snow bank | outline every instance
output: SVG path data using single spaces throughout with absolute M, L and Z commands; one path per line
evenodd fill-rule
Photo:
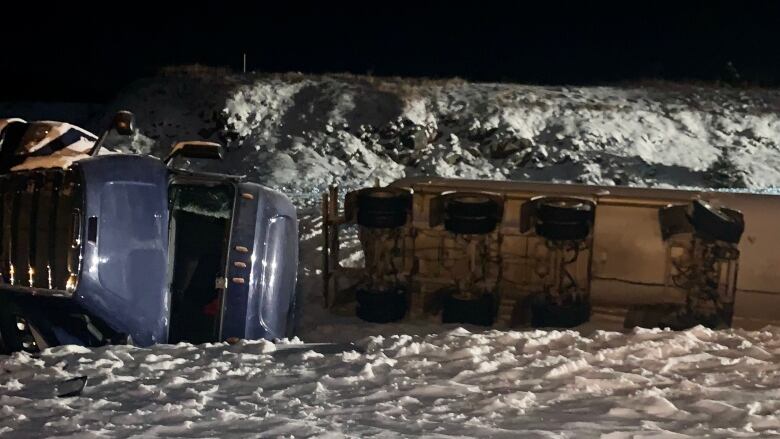
M 249 175 L 253 179 L 297 196 L 298 203 L 307 204 L 328 184 L 337 183 L 348 188 L 378 181 L 385 183 L 404 176 L 425 175 L 474 178 L 522 179 L 656 186 L 745 187 L 753 189 L 780 186 L 780 174 L 774 171 L 780 163 L 780 91 L 761 89 L 723 89 L 660 83 L 641 87 L 548 87 L 507 84 L 479 84 L 460 81 L 417 81 L 336 75 L 327 76 L 281 75 L 210 75 L 201 73 L 197 77 L 173 75 L 139 82 L 124 92 L 110 107 L 131 109 L 137 116 L 141 139 L 128 149 L 163 156 L 175 139 L 200 138 L 225 142 L 230 150 L 225 163 L 211 167 Z
M 780 163 L 780 91 L 768 89 L 733 89 L 662 83 L 622 87 L 553 87 L 473 83 L 457 80 L 409 80 L 343 75 L 310 76 L 297 74 L 272 75 L 230 74 L 220 70 L 169 69 L 165 75 L 137 82 L 123 91 L 97 118 L 94 105 L 46 106 L 31 104 L 0 104 L 0 117 L 22 115 L 28 119 L 60 117 L 68 109 L 67 121 L 86 120 L 85 127 L 97 132 L 117 109 L 129 109 L 136 113 L 139 130 L 125 150 L 164 156 L 175 140 L 205 139 L 225 142 L 230 150 L 224 163 L 190 165 L 243 174 L 293 195 L 300 206 L 311 204 L 321 190 L 332 182 L 350 188 L 378 181 L 385 183 L 404 176 L 427 175 L 474 178 L 521 179 L 654 186 L 744 187 L 752 189 L 780 186 L 780 175 L 775 171 Z

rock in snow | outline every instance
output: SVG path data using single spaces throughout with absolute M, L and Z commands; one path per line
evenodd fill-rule
M 576 331 L 498 331 L 459 328 L 421 321 L 376 326 L 321 310 L 318 192 L 334 182 L 348 189 L 416 174 L 470 178 L 521 179 L 658 186 L 714 186 L 762 189 L 780 185 L 780 90 L 723 89 L 670 84 L 618 88 L 612 87 L 581 88 L 373 78 L 342 75 L 233 75 L 185 70 L 133 84 L 102 112 L 93 105 L 68 106 L 69 117 L 95 132 L 117 108 L 135 111 L 139 128 L 127 150 L 164 156 L 174 139 L 206 139 L 224 141 L 230 150 L 224 163 L 184 163 L 180 165 L 242 174 L 290 195 L 298 205 L 301 225 L 300 286 L 308 299 L 299 335 L 304 341 L 356 342 L 359 349 L 330 354 L 301 346 L 298 338 L 276 346 L 262 340 L 227 344 L 157 346 L 149 349 L 121 346 L 91 349 L 69 346 L 48 349 L 37 358 L 23 353 L 0 358 L 0 437 L 56 436 L 61 437 L 366 437 L 424 436 L 429 437 L 767 437 L 780 432 L 780 329 L 712 331 L 699 327 L 681 333 L 645 329 L 628 333 L 604 331 L 609 325 L 597 321 Z M 53 120 L 47 105 L 0 104 L 0 115 Z M 79 397 L 55 398 L 57 384 L 77 376 L 88 376 L 88 386 Z M 356 237 L 347 234 L 342 252 L 346 265 L 359 264 L 362 257 Z

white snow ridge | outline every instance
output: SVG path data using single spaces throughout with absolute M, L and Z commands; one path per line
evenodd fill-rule
M 0 361 L 0 433 L 8 437 L 313 437 L 564 437 L 764 437 L 780 434 L 780 328 L 757 332 L 713 331 L 699 327 L 683 332 L 641 330 L 630 334 L 598 331 L 587 337 L 572 331 L 490 331 L 475 334 L 462 328 L 425 336 L 400 335 L 368 337 L 356 343 L 360 350 L 319 353 L 301 346 L 250 340 L 231 346 L 225 344 L 157 346 L 148 350 L 123 345 L 96 349 L 65 347 L 50 349 L 38 359 L 19 353 Z M 70 376 L 89 375 L 89 384 L 81 397 L 53 398 L 53 384 Z
M 349 189 L 416 175 L 503 179 L 523 179 L 654 186 L 709 186 L 756 189 L 780 186 L 780 90 L 725 89 L 667 84 L 619 88 L 609 87 L 584 88 L 389 79 L 350 76 L 234 75 L 185 70 L 134 84 L 86 127 L 96 131 L 117 108 L 135 112 L 139 130 L 127 150 L 163 156 L 174 140 L 199 139 L 224 141 L 229 149 L 224 163 L 192 163 L 188 165 L 240 174 L 289 194 L 299 207 L 301 247 L 300 285 L 307 305 L 298 337 L 307 342 L 355 342 L 342 351 L 302 344 L 298 339 L 276 345 L 263 341 L 243 341 L 235 345 L 164 345 L 146 349 L 124 346 L 89 349 L 71 346 L 49 349 L 36 358 L 24 353 L 0 358 L 0 437 L 377 437 L 610 438 L 780 437 L 780 329 L 713 331 L 699 327 L 683 332 L 640 330 L 629 333 L 609 332 L 597 322 L 577 331 L 494 331 L 417 321 L 383 325 L 361 323 L 357 318 L 332 315 L 321 308 L 319 192 L 332 182 Z M 76 376 L 88 376 L 87 387 L 79 397 L 55 398 L 57 383 Z M 343 264 L 360 265 L 363 256 L 354 233 L 343 237 Z M 13 115 L 13 105 L 0 105 L 0 117 Z

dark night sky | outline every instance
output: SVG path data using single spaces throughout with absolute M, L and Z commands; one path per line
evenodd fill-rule
M 0 100 L 44 100 L 99 101 L 108 99 L 133 79 L 154 74 L 162 66 L 191 62 L 240 68 L 242 52 L 247 52 L 249 68 L 257 71 L 348 72 L 390 76 L 461 77 L 474 80 L 527 82 L 551 84 L 601 84 L 652 78 L 678 80 L 733 80 L 726 66 L 730 60 L 743 79 L 759 84 L 780 86 L 780 2 L 697 2 L 687 3 L 629 2 L 592 5 L 588 2 L 477 2 L 456 6 L 456 2 L 379 3 L 303 4 L 256 2 L 211 2 L 206 6 L 192 4 L 174 9 L 157 3 L 115 2 L 108 13 L 78 11 L 34 5 L 1 19 L 4 47 L 0 74 L 7 87 L 0 87 Z

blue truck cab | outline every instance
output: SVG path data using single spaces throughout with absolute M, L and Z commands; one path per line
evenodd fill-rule
M 9 352 L 20 350 L 34 351 L 59 344 L 95 346 L 111 343 L 130 343 L 141 346 L 183 342 L 199 343 L 241 339 L 279 339 L 290 335 L 294 325 L 298 249 L 296 209 L 284 195 L 236 176 L 185 171 L 168 166 L 166 161 L 146 155 L 108 154 L 86 158 L 65 169 L 47 169 L 6 173 L 0 177 L 1 210 L 0 215 L 0 349 Z M 222 152 L 206 142 L 181 143 L 174 148 L 174 155 L 205 157 Z

